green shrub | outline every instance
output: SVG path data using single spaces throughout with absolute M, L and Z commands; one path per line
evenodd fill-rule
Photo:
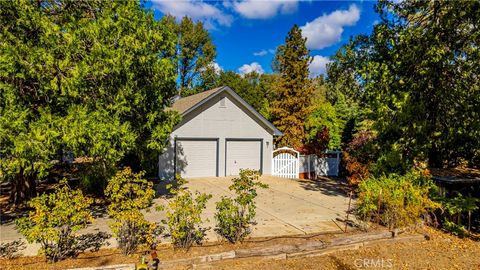
M 443 228 L 448 231 L 455 235 L 460 236 L 464 236 L 470 230 L 471 222 L 471 214 L 479 209 L 478 203 L 480 202 L 480 199 L 475 197 L 470 196 L 465 196 L 458 192 L 457 191 L 456 196 L 449 198 L 450 197 L 445 197 L 441 199 L 442 204 L 444 212 L 444 217 Z M 467 215 L 467 228 L 463 225 L 465 222 L 461 220 L 463 215 Z
M 467 231 L 463 225 L 456 224 L 456 223 L 451 221 L 447 219 L 446 218 L 443 222 L 442 226 L 443 230 L 447 231 L 456 236 L 463 237 L 467 234 Z
M 176 196 L 169 202 L 165 222 L 168 227 L 172 242 L 174 246 L 189 249 L 194 243 L 201 244 L 205 236 L 205 233 L 208 229 L 202 227 L 203 222 L 201 218 L 201 214 L 206 207 L 206 204 L 213 195 L 196 192 L 195 196 L 181 185 L 186 183 L 184 179 L 177 178 L 177 184 L 179 185 L 169 191 Z
M 79 241 L 73 233 L 81 229 L 86 227 L 87 223 L 92 221 L 93 219 L 88 208 L 92 203 L 92 199 L 84 197 L 80 190 L 72 190 L 67 184 L 64 179 L 61 183 L 55 186 L 55 191 L 50 194 L 44 194 L 31 200 L 28 205 L 35 209 L 29 213 L 28 217 L 24 217 L 17 220 L 17 226 L 22 235 L 24 235 L 29 243 L 34 242 L 41 244 L 41 252 L 45 254 L 47 260 L 54 262 L 68 257 L 75 256 L 80 252 L 88 248 Z
M 215 218 L 217 222 L 215 231 L 224 238 L 233 243 L 240 241 L 252 232 L 251 231 L 250 227 L 254 222 L 256 205 L 255 204 L 255 199 L 257 195 L 256 187 L 267 188 L 268 186 L 258 181 L 260 175 L 258 171 L 252 170 L 241 170 L 238 178 L 232 179 L 233 183 L 229 188 L 229 189 L 234 191 L 236 196 L 234 199 L 223 197 L 216 205 L 217 212 L 215 214 Z
M 108 210 L 108 214 L 113 220 L 110 226 L 114 235 L 123 254 L 127 255 L 137 250 L 137 248 L 143 245 L 150 247 L 157 244 L 162 228 L 156 223 L 147 221 L 144 216 L 141 210 L 149 207 L 152 203 L 155 193 L 152 183 L 143 178 L 143 173 L 134 174 L 128 166 L 109 180 L 105 193 L 110 203 Z
M 371 177 L 364 181 L 360 182 L 358 190 L 358 197 L 356 213 L 359 218 L 365 221 L 370 221 L 378 219 L 383 224 L 387 226 L 391 229 L 414 224 L 423 216 L 440 207 L 439 203 L 433 201 L 430 197 L 431 192 L 435 187 L 427 171 L 413 170 L 404 175 L 391 174 L 387 176 Z

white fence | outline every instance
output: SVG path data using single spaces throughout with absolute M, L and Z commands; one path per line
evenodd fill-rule
M 281 177 L 286 178 L 299 178 L 299 160 L 300 156 L 299 152 L 293 149 L 287 147 L 283 147 L 273 151 L 272 164 L 272 175 Z
M 338 176 L 339 174 L 340 155 L 340 151 L 326 151 L 325 153 L 326 157 L 319 157 L 315 155 L 300 155 L 300 173 L 303 173 L 306 177 L 310 178 L 316 176 Z
M 272 175 L 287 178 L 313 178 L 317 176 L 339 176 L 340 155 L 341 151 L 326 151 L 323 157 L 319 157 L 316 155 L 300 155 L 299 152 L 291 148 L 285 147 L 273 151 L 272 166 Z

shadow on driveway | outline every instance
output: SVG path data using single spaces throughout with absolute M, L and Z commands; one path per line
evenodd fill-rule
M 325 195 L 330 196 L 337 196 L 339 195 L 344 196 L 348 194 L 350 190 L 350 188 L 347 183 L 345 179 L 341 178 L 320 177 L 316 179 L 301 179 L 297 180 L 300 186 L 306 190 L 311 191 L 316 191 L 320 192 Z

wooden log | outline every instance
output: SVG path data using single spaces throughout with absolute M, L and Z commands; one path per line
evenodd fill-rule
M 321 256 L 329 254 L 334 252 L 348 250 L 352 250 L 360 248 L 364 244 L 360 243 L 355 243 L 357 244 L 351 244 L 340 246 L 335 246 L 327 247 L 323 249 L 313 250 L 294 253 L 287 254 L 287 259 L 290 258 L 299 258 L 310 257 Z
M 307 242 L 299 244 L 297 246 L 298 251 L 305 251 L 322 249 L 326 247 L 327 246 L 326 243 L 325 243 L 321 241 L 307 241 Z
M 134 270 L 135 268 L 135 264 L 123 264 L 119 265 L 115 265 L 96 267 L 78 268 L 65 269 L 68 270 Z
M 231 259 L 235 258 L 235 251 L 228 251 L 230 252 L 226 252 L 213 254 L 202 256 L 199 257 L 202 259 L 200 259 L 202 263 L 207 262 L 217 261 L 227 259 Z
M 295 245 L 274 245 L 274 246 L 262 248 L 247 249 L 243 249 L 235 250 L 235 257 L 238 258 L 254 257 L 263 256 L 267 256 L 276 255 L 284 253 L 290 253 L 298 251 L 298 247 Z
M 366 241 L 378 240 L 383 239 L 388 239 L 392 238 L 392 232 L 383 232 L 379 233 L 370 233 L 366 234 L 356 235 L 334 239 L 330 242 L 329 246 L 335 246 L 351 244 L 358 243 Z
M 425 236 L 420 234 L 414 235 L 408 235 L 392 238 L 392 232 L 382 232 L 378 233 L 371 233 L 333 239 L 329 244 L 319 241 L 311 240 L 300 244 L 292 245 L 275 245 L 267 247 L 248 249 L 241 249 L 232 251 L 189 258 L 162 262 L 158 268 L 165 268 L 185 266 L 193 266 L 204 267 L 210 262 L 218 261 L 228 259 L 255 257 L 260 257 L 272 259 L 282 259 L 302 257 L 307 257 L 320 256 L 339 251 L 357 249 L 362 246 L 372 244 L 394 241 L 417 241 L 424 240 Z

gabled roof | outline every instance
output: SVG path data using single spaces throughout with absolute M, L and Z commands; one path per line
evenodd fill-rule
M 219 87 L 209 90 L 193 95 L 181 98 L 175 101 L 172 105 L 171 109 L 176 111 L 181 114 L 182 114 L 194 106 L 198 103 L 207 98 L 211 95 L 223 88 L 224 87 Z
M 236 93 L 228 86 L 222 86 L 193 95 L 176 100 L 172 105 L 171 109 L 179 112 L 182 116 L 186 115 L 194 110 L 214 97 L 218 95 L 223 92 L 228 92 L 234 99 L 240 103 L 249 111 L 261 122 L 273 130 L 273 135 L 278 136 L 284 135 L 275 126 L 266 119 Z

